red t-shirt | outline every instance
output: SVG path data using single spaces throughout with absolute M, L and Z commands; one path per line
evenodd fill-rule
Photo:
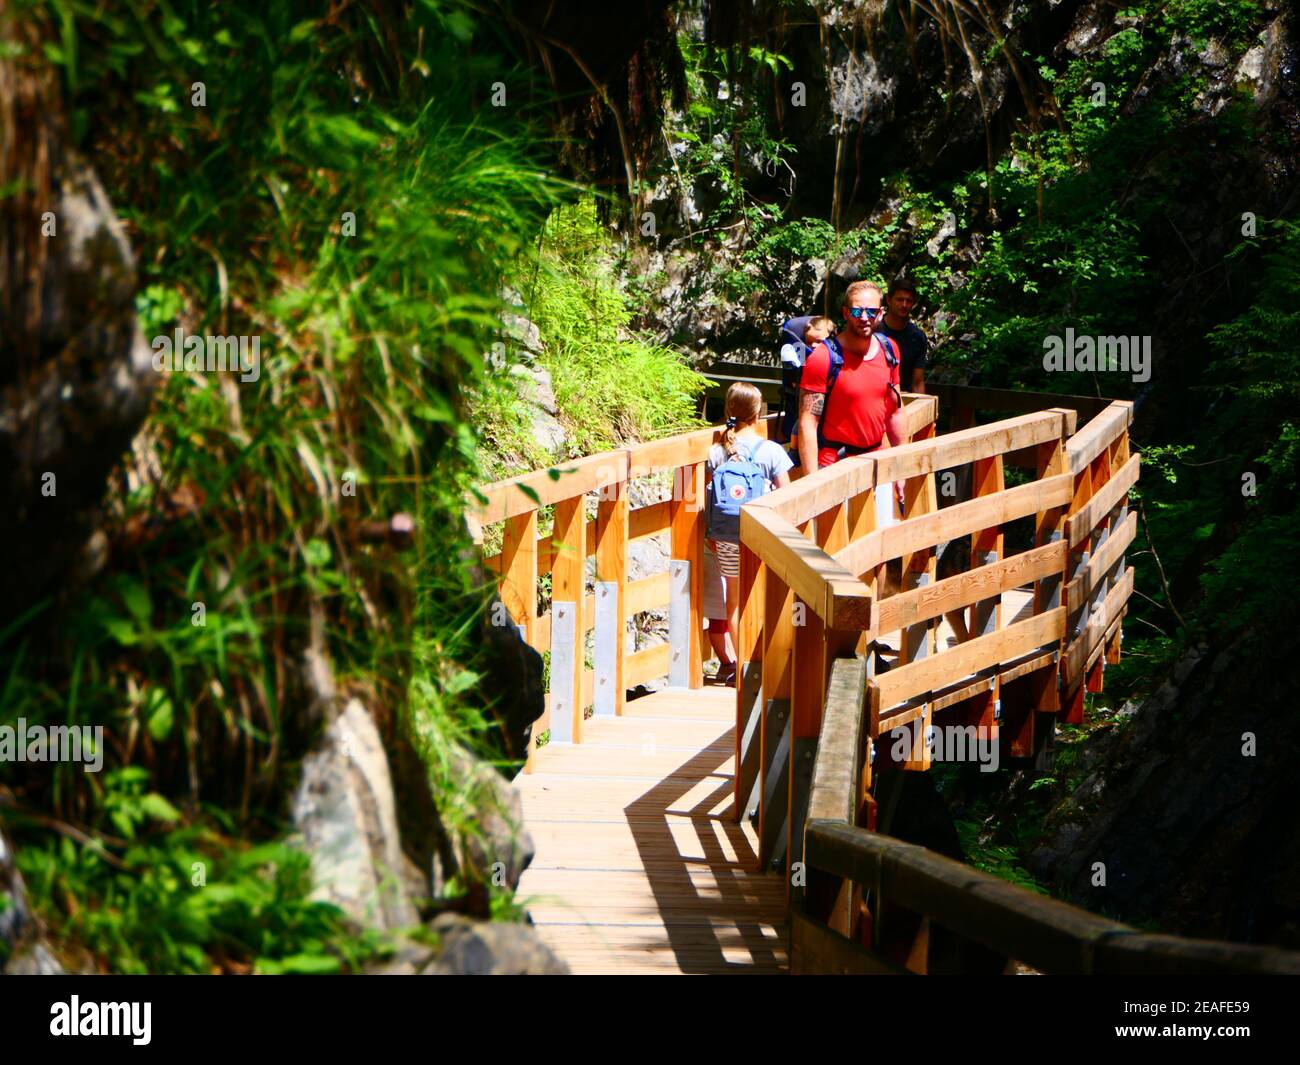
M 844 349 L 844 361 L 828 400 L 822 424 L 823 436 L 828 440 L 857 447 L 874 447 L 883 440 L 888 418 L 897 407 L 897 399 L 891 385 L 898 386 L 900 382 L 898 365 L 891 366 L 879 339 L 873 336 L 867 359 Z M 819 343 L 806 357 L 799 388 L 816 393 L 825 393 L 831 355 L 825 343 Z M 836 462 L 836 448 L 822 448 L 819 452 L 819 468 Z

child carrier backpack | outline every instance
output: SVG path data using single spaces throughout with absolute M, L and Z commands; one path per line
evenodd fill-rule
M 798 361 L 797 365 L 792 365 L 784 361 L 780 361 L 782 402 L 781 439 L 789 440 L 795 429 L 797 418 L 799 383 L 801 378 L 802 368 L 811 349 L 803 338 L 812 315 L 788 319 L 782 324 L 778 341 L 778 352 L 789 344 L 796 350 Z

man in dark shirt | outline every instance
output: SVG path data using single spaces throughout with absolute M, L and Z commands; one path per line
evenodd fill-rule
M 886 301 L 886 311 L 881 322 L 877 323 L 875 331 L 896 340 L 901 353 L 900 379 L 903 391 L 925 393 L 924 372 L 928 362 L 928 341 L 924 333 L 909 317 L 917 301 L 915 285 L 909 280 L 898 278 L 890 284 Z

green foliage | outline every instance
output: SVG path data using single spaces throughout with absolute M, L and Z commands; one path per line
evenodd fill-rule
M 628 295 L 615 286 L 611 243 L 599 224 L 594 202 L 589 199 L 554 211 L 543 231 L 540 272 L 531 303 L 533 318 L 540 331 L 544 350 L 538 362 L 550 372 L 561 420 L 569 432 L 569 455 L 588 455 L 630 441 L 651 439 L 697 427 L 696 400 L 708 385 L 704 378 L 690 369 L 680 352 L 648 342 L 631 330 L 633 312 Z
M 1198 47 L 1204 48 L 1207 39 L 1216 38 L 1230 45 L 1239 45 L 1248 39 L 1250 30 L 1269 7 L 1261 0 L 1169 0 L 1159 6 L 1155 15 L 1158 27 L 1165 32 L 1180 32 L 1190 36 Z
M 975 868 L 1037 893 L 1047 894 L 1046 889 L 1026 870 L 1019 864 L 1020 858 L 1014 846 L 984 842 L 984 830 L 978 822 L 957 820 L 955 824 L 967 862 Z
M 478 642 L 468 637 L 487 595 L 462 559 L 461 490 L 482 475 L 462 389 L 483 377 L 483 357 L 500 326 L 502 278 L 519 273 L 562 186 L 539 173 L 540 141 L 519 112 L 477 107 L 495 80 L 517 81 L 470 6 L 451 0 L 396 9 L 363 1 L 327 15 L 310 2 L 97 5 L 55 0 L 24 5 L 52 42 L 46 54 L 61 67 L 73 132 L 126 225 L 141 268 L 137 307 L 147 336 L 173 330 L 260 338 L 258 379 L 180 372 L 163 377 L 136 453 L 125 458 L 106 505 L 112 565 L 56 612 L 49 603 L 0 637 L 1 721 L 105 725 L 109 761 L 100 779 L 68 764 L 40 773 L 0 767 L 27 809 L 47 811 L 98 841 L 74 851 L 50 845 L 44 821 L 23 820 L 17 852 L 47 861 L 32 890 L 37 909 L 115 970 L 207 971 L 195 951 L 236 951 L 270 970 L 318 970 L 343 956 L 337 921 L 305 904 L 307 867 L 284 858 L 258 898 L 263 874 L 230 858 L 240 898 L 174 889 L 171 843 L 198 829 L 201 803 L 231 810 L 231 831 L 265 839 L 281 832 L 285 792 L 312 732 L 298 662 L 312 635 L 346 687 L 406 721 L 425 713 L 440 734 L 469 737 L 481 751 L 499 749 L 500 726 L 472 689 Z M 400 512 L 417 515 L 421 546 L 410 555 L 360 545 L 356 526 Z M 145 915 L 154 912 L 169 941 L 149 941 Z M 56 916 L 63 890 L 78 898 L 77 915 Z M 191 84 L 203 79 L 207 106 L 191 105 Z M 281 917 L 302 926 L 256 938 Z M 440 612 L 419 607 L 434 592 L 448 607 Z M 457 786 L 434 765 L 436 787 Z
M 358 937 L 347 930 L 341 911 L 332 905 L 311 900 L 310 862 L 306 854 L 280 844 L 246 847 L 198 825 L 135 838 L 112 862 L 98 846 L 80 845 L 68 838 L 28 844 L 18 849 L 18 863 L 32 897 L 43 901 L 41 915 L 54 939 L 88 950 L 108 972 L 194 974 L 214 972 L 327 973 L 355 969 L 379 947 L 374 935 Z
M 676 160 L 674 173 L 681 185 L 702 191 L 712 205 L 698 239 L 703 241 L 703 232 L 725 225 L 744 212 L 766 206 L 750 191 L 750 179 L 760 174 L 774 175 L 788 168 L 794 145 L 772 134 L 765 110 L 752 102 L 760 90 L 753 72 L 766 71 L 766 77 L 775 79 L 782 70 L 792 70 L 791 60 L 755 44 L 743 58 L 734 52 L 699 42 L 684 34 L 677 39 L 686 70 L 688 105 L 682 122 L 666 125 L 665 139 L 687 147 Z

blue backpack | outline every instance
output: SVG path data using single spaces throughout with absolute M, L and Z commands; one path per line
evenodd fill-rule
M 714 470 L 712 480 L 713 511 L 715 516 L 727 519 L 723 524 L 738 526 L 740 510 L 743 505 L 767 493 L 768 481 L 765 472 L 753 461 L 751 456 L 742 451 L 736 455 L 729 457 Z

